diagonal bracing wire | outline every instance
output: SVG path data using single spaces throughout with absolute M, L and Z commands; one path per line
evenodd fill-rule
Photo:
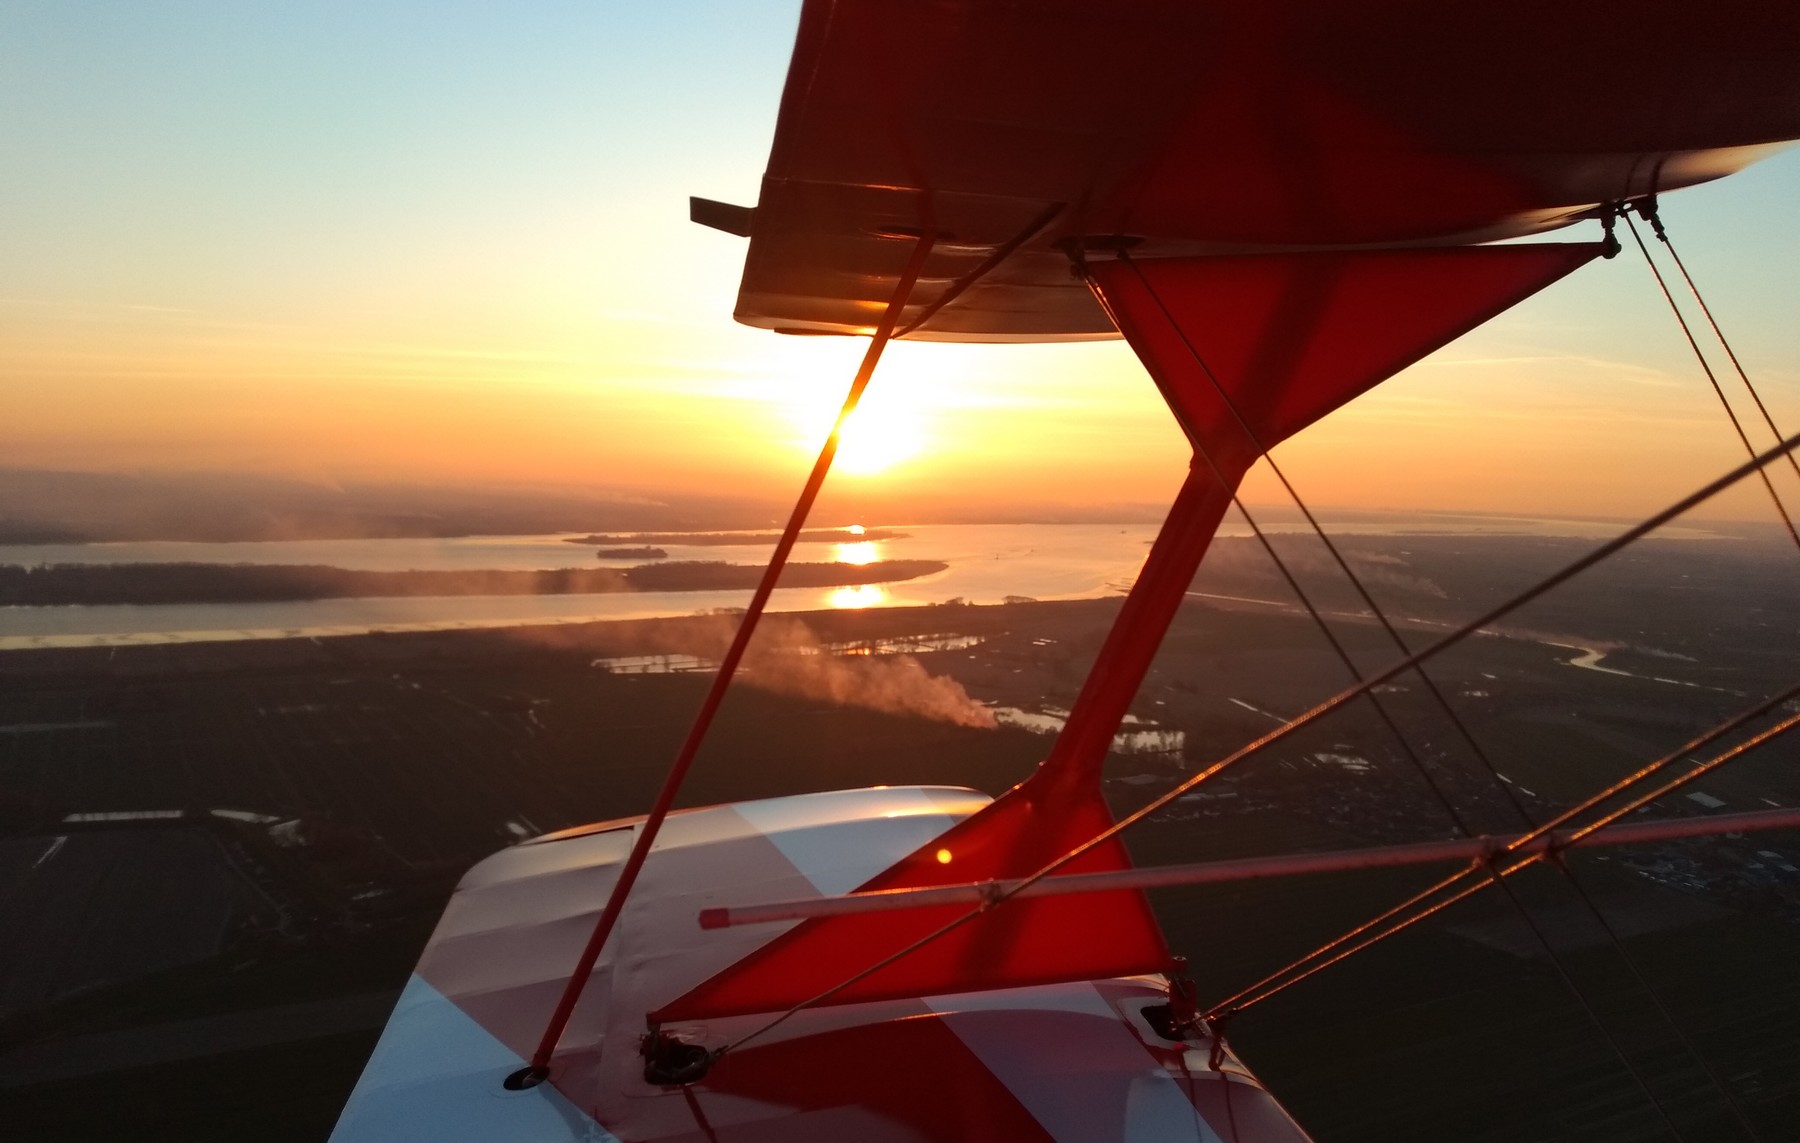
M 1679 307 L 1660 270 L 1656 265 L 1631 215 L 1624 216 L 1632 235 L 1712 389 L 1718 398 L 1733 429 L 1748 455 L 1755 456 L 1755 449 Z M 1767 472 L 1762 470 L 1758 475 L 1777 513 L 1796 547 L 1800 550 L 1800 533 Z
M 1690 292 L 1693 296 L 1715 338 L 1723 349 L 1761 416 L 1764 424 L 1776 440 L 1782 439 L 1783 435 L 1716 320 L 1708 304 L 1685 265 L 1661 220 L 1656 199 L 1652 197 L 1635 203 L 1635 211 L 1650 224 L 1656 237 L 1667 249 Z M 1796 477 L 1800 480 L 1800 460 L 1790 453 L 1788 462 Z
M 1361 950 L 1418 923 L 1479 891 L 1491 881 L 1481 879 L 1363 939 L 1350 942 L 1348 933 L 1297 962 L 1296 966 L 1333 948 L 1336 952 L 1288 979 L 1274 983 L 1284 970 L 1210 1008 L 1207 1017 L 1242 1012 Z M 1692 782 L 1756 748 L 1800 726 L 1800 714 L 1794 714 L 1730 749 L 1696 766 L 1692 770 L 1632 800 L 1571 833 L 1569 842 L 1559 848 L 1564 848 Z M 1692 752 L 1700 742 L 1711 742 L 1800 694 L 1798 685 L 1745 712 L 1653 764 L 1659 767 Z M 1470 870 L 1465 869 L 1353 931 L 1360 934 L 1470 877 Z M 1505 867 L 1483 864 L 1478 871 L 1491 870 L 1501 880 L 1553 854 L 1533 853 Z M 1495 859 L 1526 844 L 1533 834 L 1510 843 Z
M 856 408 L 888 341 L 892 336 L 935 240 L 933 231 L 926 226 L 918 237 L 840 410 L 791 513 L 790 518 L 693 723 L 676 756 L 651 811 L 637 829 L 636 839 L 554 1010 L 529 1065 L 506 1079 L 508 1087 L 533 1087 L 548 1075 L 548 1065 L 588 980 L 681 785 L 702 744 L 782 570 L 834 460 L 841 431 Z
M 1199 351 L 1153 289 L 1139 266 L 1123 251 L 1119 258 L 1131 267 L 1145 291 L 1156 301 L 1158 308 L 1258 456 L 1268 465 L 1271 471 L 1362 602 L 1402 656 L 1411 652 L 1408 645 L 1312 512 L 1261 439 L 1233 401 Z M 1527 826 L 1535 824 L 1531 815 L 1508 784 L 1501 780 L 1497 769 L 1449 700 L 1421 665 L 1413 671 L 1454 726 L 1459 737 L 1486 769 L 1498 789 Z M 1468 836 L 1469 829 L 1373 692 L 1369 698 L 1421 776 L 1436 795 L 1459 830 Z M 1235 495 L 1234 500 L 1295 593 L 1306 603 L 1306 597 Z M 1353 678 L 1360 679 L 1362 674 L 1339 645 L 1321 615 L 1307 602 L 1307 610 L 1344 661 Z
M 738 1048 L 762 1036 L 800 1012 L 824 1002 L 845 989 L 957 929 L 1090 852 L 1240 762 L 1261 752 L 1390 680 L 1427 661 L 1689 511 L 1751 475 L 1800 448 L 1800 436 L 1795 436 L 1737 467 L 1601 545 L 1536 584 L 1445 635 L 1433 643 L 1328 698 L 1282 725 L 1237 749 L 1007 888 L 984 905 L 962 914 L 906 946 L 790 1008 L 720 1049 L 720 1053 Z
M 1486 879 L 1476 881 L 1458 892 L 1358 942 L 1285 981 L 1249 997 L 1220 1012 L 1217 1008 L 1206 1013 L 1206 1019 L 1213 1020 L 1238 1013 L 1291 987 L 1335 964 L 1432 916 L 1469 897 L 1491 883 L 1510 893 L 1506 878 L 1545 858 L 1560 866 L 1554 851 L 1533 854 L 1503 868 L 1491 862 L 1479 863 L 1445 881 L 1450 883 L 1474 873 L 1486 873 Z M 1800 725 L 1800 714 L 1795 714 L 1743 743 L 1698 766 L 1688 774 L 1665 784 L 1573 833 L 1569 844 L 1594 832 L 1782 734 Z M 1664 1106 L 1652 1092 L 1638 1070 L 1621 1054 L 1622 1062 L 1659 1113 L 1668 1129 L 1679 1139 L 1683 1136 Z M 1727 1100 L 1734 1115 L 1753 1140 L 1760 1138 L 1739 1104 L 1703 1059 L 1696 1057 Z M 1574 994 L 1588 1015 L 1598 1025 L 1597 1015 L 1579 991 Z M 1532 928 L 1539 941 L 1549 946 L 1544 934 L 1533 923 Z M 1764 712 L 1778 700 L 1773 700 L 1761 708 Z M 1786 695 L 1791 697 L 1799 688 L 1790 688 Z
M 1756 472 L 1767 485 L 1766 466 L 1785 456 L 1790 465 L 1796 465 L 1796 471 L 1800 471 L 1800 465 L 1796 465 L 1794 453 L 1797 446 L 1800 446 L 1800 438 L 1785 439 L 1776 448 L 1758 456 L 1745 437 L 1744 442 L 1751 452 L 1751 460 L 1690 496 L 1650 518 L 1631 530 L 1541 582 L 1514 599 L 1474 621 L 1467 624 L 1417 654 L 1407 654 L 1408 648 L 1381 610 L 1375 603 L 1282 473 L 1275 467 L 1275 473 L 1318 536 L 1325 543 L 1333 558 L 1406 658 L 1399 664 L 1386 669 L 1372 678 L 1363 679 L 1348 656 L 1284 564 L 1275 553 L 1254 519 L 1235 496 L 1232 499 L 1294 592 L 1325 634 L 1334 649 L 1347 664 L 1353 676 L 1359 679 L 1358 684 L 1306 712 L 1282 727 L 1226 757 L 1018 883 L 989 902 L 985 906 L 962 915 L 817 995 L 800 1002 L 763 1025 L 718 1050 L 721 1052 L 738 1048 L 774 1029 L 788 1019 L 799 1012 L 828 1000 L 833 995 L 961 926 L 988 909 L 999 904 L 1191 790 L 1224 769 L 1278 741 L 1295 730 L 1338 708 L 1339 706 L 1365 694 L 1373 701 L 1372 688 L 1406 671 L 1415 669 L 1454 722 L 1461 736 L 1497 779 L 1499 777 L 1489 758 L 1485 755 L 1447 700 L 1420 667 L 1425 661 L 1501 617 L 1537 597 L 1595 563 L 1716 494 L 1744 477 Z M 1728 1101 L 1740 1122 L 1754 1138 L 1755 1130 L 1749 1125 L 1736 1101 L 1711 1069 L 1696 1051 L 1647 983 L 1645 982 L 1635 963 L 1631 962 L 1627 953 L 1627 962 L 1662 1015 L 1686 1045 L 1690 1052 Z M 1787 720 L 1775 728 L 1712 761 L 1695 772 L 1646 797 L 1644 802 L 1656 798 L 1673 788 L 1692 780 L 1700 773 L 1733 757 L 1739 756 L 1749 748 L 1793 727 L 1796 723 L 1800 723 L 1800 715 Z M 1492 883 L 1499 884 L 1512 899 L 1553 960 L 1557 960 L 1555 951 L 1504 882 L 1505 875 L 1523 867 L 1535 858 L 1522 862 L 1491 877 Z M 1678 1137 L 1681 1135 L 1661 1103 L 1652 1093 L 1631 1062 L 1620 1049 L 1618 1056 L 1658 1111 L 1669 1128 Z M 1441 801 L 1444 798 L 1406 741 L 1382 709 L 1378 701 L 1375 703 L 1377 710 L 1382 713 L 1383 719 L 1394 731 L 1416 766 L 1431 785 L 1434 793 L 1438 793 Z M 1582 995 L 1564 971 L 1558 959 L 1557 970 L 1562 973 L 1576 999 L 1587 1009 L 1590 1017 L 1602 1033 L 1611 1042 L 1613 1039 Z M 1228 397 L 1220 389 L 1219 395 L 1264 459 L 1270 458 Z M 1319 965 L 1299 977 L 1280 985 L 1273 991 L 1248 1001 L 1250 1004 L 1261 1000 L 1357 950 L 1352 948 Z M 1390 911 L 1356 931 L 1362 932 L 1429 896 L 1434 889 Z M 1450 899 L 1434 906 L 1421 916 L 1404 922 L 1395 931 L 1442 909 L 1479 888 L 1469 889 Z M 1576 882 L 1575 888 L 1609 934 L 1614 933 L 1592 901 Z M 1582 831 L 1580 837 L 1630 811 L 1642 801 L 1603 819 L 1600 822 L 1588 827 Z M 1698 741 L 1709 741 L 1740 724 L 1743 718 L 1726 723 Z M 1528 824 L 1532 819 L 1510 790 L 1505 790 L 1516 809 Z M 1193 355 L 1216 389 L 1220 387 L 1197 353 Z M 1559 817 L 1556 821 L 1540 828 L 1535 828 L 1531 836 L 1537 836 L 1559 822 L 1568 820 L 1568 816 Z M 1215 478 L 1219 474 L 1210 457 L 1205 455 L 1203 450 L 1196 450 L 1207 465 L 1214 469 Z M 1463 827 L 1456 811 L 1446 802 L 1446 808 L 1461 829 Z M 1383 939 L 1386 934 L 1380 934 L 1357 946 L 1357 948 L 1366 947 L 1367 944 Z M 1618 791 L 1618 786 L 1598 796 L 1601 800 Z M 1611 937 L 1621 953 L 1625 952 L 1615 934 Z M 1231 1011 L 1239 1011 L 1248 1004 L 1238 1004 Z M 1334 943 L 1334 947 L 1354 935 L 1347 936 Z M 1778 510 L 1781 510 L 1780 500 L 1776 497 Z M 1800 534 L 1796 534 L 1796 543 L 1800 544 Z M 1694 346 L 1696 354 L 1699 355 L 1698 345 Z M 1703 368 L 1707 365 L 1701 354 Z M 1613 1041 L 1615 1050 L 1619 1049 L 1616 1041 Z M 1711 370 L 1707 369 L 1709 379 L 1712 377 Z M 1694 288 L 1691 279 L 1689 279 L 1690 288 Z M 1764 411 L 1765 420 L 1768 420 L 1766 409 Z M 1497 783 L 1504 790 L 1504 783 Z M 1693 344 L 1691 333 L 1688 340 Z M 1794 691 L 1787 692 L 1790 698 Z M 1769 421 L 1770 427 L 1773 429 L 1773 422 Z M 1735 354 L 1731 357 L 1736 364 Z M 1272 469 L 1275 463 L 1270 459 Z M 1717 333 L 1716 322 L 1713 330 Z M 1190 352 L 1193 352 L 1193 347 L 1189 345 Z M 1149 291 L 1154 299 L 1154 291 Z M 1769 489 L 1772 496 L 1774 495 L 1772 488 Z M 1757 405 L 1761 408 L 1760 398 Z M 1740 437 L 1744 436 L 1739 428 Z M 1704 300 L 1700 299 L 1704 309 Z M 1708 311 L 1708 320 L 1712 320 Z M 1185 343 L 1185 334 L 1181 334 Z M 1731 353 L 1727 344 L 1727 353 Z M 1784 521 L 1787 518 L 1783 510 Z M 1741 366 L 1738 368 L 1742 376 Z M 1690 748 L 1696 748 L 1693 743 Z M 1560 868 L 1560 862 L 1555 863 Z M 1718 388 L 1715 380 L 1714 387 Z M 1486 884 L 1488 882 L 1482 882 L 1480 884 Z
M 1205 361 L 1133 260 L 1122 251 L 1118 258 L 1130 266 L 1169 324 L 1259 457 L 1269 464 L 1364 600 L 1391 635 L 1402 655 L 1409 650 L 1382 612 L 1361 585 L 1275 463 L 1265 446 L 1228 396 Z M 1236 490 L 1231 491 L 1231 502 L 1251 529 L 1253 536 L 1354 681 L 1363 680 L 1360 668 L 1276 549 Z M 1474 834 L 1383 703 L 1371 690 L 1367 700 L 1458 831 L 1466 838 Z M 1222 489 L 1232 486 L 1196 434 L 1189 433 L 1195 453 Z M 1097 289 L 1094 295 L 1111 317 L 1113 309 Z
M 1262 457 L 1344 575 L 1393 642 L 1405 653 L 1406 645 L 1263 444 L 1218 381 L 1194 345 L 1163 306 L 1164 315 L 1245 436 Z M 1599 907 L 1566 864 L 1555 862 L 1553 867 L 1559 870 L 1604 932 L 1613 950 L 1623 961 L 1653 1007 L 1722 1096 L 1751 1139 L 1759 1137 L 1735 1097 L 1712 1068 L 1646 978 L 1633 957 Z M 1768 428 L 1780 439 L 1780 433 L 1697 287 L 1668 238 L 1652 201 L 1637 204 L 1637 212 L 1649 221 L 1658 237 L 1668 248 L 1715 335 L 1732 362 Z M 1427 672 L 1421 668 L 1415 673 L 1451 721 L 1460 737 L 1491 777 L 1494 783 L 1528 827 L 1535 822 L 1512 788 L 1502 780 L 1495 765 Z M 1695 339 L 1635 226 L 1626 215 L 1633 236 L 1690 345 L 1747 452 L 1753 457 L 1756 453 Z M 1509 886 L 1501 882 L 1500 886 L 1551 959 L 1560 975 L 1609 1041 L 1612 1037 L 1576 988 L 1560 958 Z M 1461 829 L 1461 820 L 1402 737 L 1403 749 Z M 1758 473 L 1789 531 L 1799 545 L 1800 539 L 1766 471 Z M 1141 270 L 1123 253 L 1120 258 L 1130 263 L 1144 289 L 1162 305 Z M 1632 1068 L 1634 1076 L 1660 1112 L 1661 1105 Z M 1398 730 L 1377 701 L 1376 707 L 1397 737 Z M 1791 452 L 1786 459 L 1800 476 L 1800 463 Z M 1282 572 L 1292 585 L 1292 578 L 1282 566 Z M 1323 628 L 1323 620 L 1308 607 Z M 1621 1049 L 1620 1058 L 1631 1068 Z
M 1138 265 L 1122 250 L 1118 258 L 1128 265 L 1255 452 L 1271 470 L 1355 592 L 1403 656 L 1410 648 L 1322 526 L 1219 380 Z M 1576 982 L 1562 956 L 1509 884 L 1497 882 L 1509 903 L 1538 942 L 1565 987 L 1674 1136 L 1682 1137 L 1668 1110 Z M 1414 671 L 1499 791 L 1528 828 L 1536 822 L 1445 695 L 1421 665 Z M 1474 832 L 1381 701 L 1371 692 L 1368 697 L 1378 716 L 1460 834 L 1471 838 Z M 1233 498 L 1258 540 L 1354 680 L 1362 678 L 1361 672 L 1272 546 L 1235 492 Z M 1577 892 L 1607 934 L 1613 931 L 1590 898 L 1576 886 Z M 1687 1039 L 1654 993 L 1649 999 L 1685 1044 Z M 1195 448 L 1222 483 L 1218 470 L 1196 440 Z M 1618 954 L 1630 958 L 1622 944 L 1613 941 Z M 1702 1069 L 1712 1076 L 1711 1069 L 1696 1056 Z M 1559 863 L 1558 867 L 1573 881 L 1573 875 Z M 1732 1097 L 1721 1089 L 1729 1103 Z
M 1701 1068 L 1711 1085 L 1722 1097 L 1732 1115 L 1752 1143 L 1761 1143 L 1762 1136 L 1750 1119 L 1749 1114 L 1730 1086 L 1689 1036 L 1682 1022 L 1677 1019 L 1664 1002 L 1659 992 L 1650 982 L 1616 930 L 1581 881 L 1565 862 L 1552 857 L 1550 864 L 1564 874 L 1565 879 L 1579 896 L 1592 916 L 1599 922 L 1610 946 L 1618 952 L 1637 986 L 1650 1000 L 1664 1022 L 1674 1033 L 1687 1053 Z

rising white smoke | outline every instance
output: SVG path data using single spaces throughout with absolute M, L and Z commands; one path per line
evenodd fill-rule
M 919 716 L 970 727 L 992 728 L 998 725 L 991 711 L 970 697 L 960 682 L 945 676 L 934 676 L 911 654 L 840 656 L 825 650 L 809 627 L 798 621 L 779 618 L 763 620 L 745 658 L 744 682 L 770 691 L 893 713 Z
M 807 624 L 785 616 L 767 616 L 761 621 L 740 668 L 737 682 L 773 692 L 980 728 L 998 726 L 992 711 L 969 696 L 962 684 L 951 678 L 933 675 L 914 657 L 906 654 L 840 655 L 827 650 Z M 739 616 L 716 616 L 699 625 L 692 621 L 658 625 L 632 653 L 691 654 L 716 663 L 724 654 L 736 632 Z

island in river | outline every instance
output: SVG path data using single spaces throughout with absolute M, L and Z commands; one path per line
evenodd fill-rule
M 599 534 L 569 538 L 564 542 L 587 545 L 665 544 L 693 546 L 758 546 L 775 544 L 780 538 L 779 533 L 724 532 L 702 533 L 671 532 L 619 535 Z M 844 529 L 812 529 L 799 532 L 797 543 L 852 543 L 906 539 L 907 533 L 889 529 L 866 529 L 859 531 Z
M 651 546 L 634 547 L 600 548 L 595 554 L 598 559 L 619 559 L 660 560 L 668 558 L 667 549 Z
M 763 566 L 710 561 L 680 561 L 620 568 L 370 571 L 315 565 L 231 565 L 180 563 L 98 565 L 0 566 L 0 606 L 261 602 L 364 597 L 558 594 L 751 590 L 764 572 Z M 931 560 L 891 560 L 860 564 L 828 562 L 789 564 L 782 573 L 781 586 L 820 588 L 904 581 L 945 571 L 948 564 Z

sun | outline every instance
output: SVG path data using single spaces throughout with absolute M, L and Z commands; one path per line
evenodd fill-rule
M 875 408 L 865 405 L 850 417 L 840 435 L 838 453 L 833 466 L 840 471 L 859 476 L 877 475 L 922 454 L 926 447 L 926 436 L 916 411 L 899 408 Z
M 925 455 L 932 446 L 933 409 L 930 387 L 907 383 L 908 377 L 878 376 L 842 429 L 833 468 L 837 473 L 862 477 L 878 476 Z M 835 359 L 807 362 L 814 368 L 795 371 L 798 375 L 778 391 L 782 414 L 795 430 L 794 443 L 804 451 L 816 452 L 834 423 L 843 397 L 842 376 L 845 371 Z

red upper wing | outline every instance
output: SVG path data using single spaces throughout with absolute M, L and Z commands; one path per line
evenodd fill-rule
M 1113 330 L 1056 245 L 1075 236 L 1130 235 L 1142 256 L 1351 246 L 1465 243 L 1534 233 L 1584 216 L 1596 206 L 1717 177 L 1800 135 L 1800 5 L 1749 0 L 1648 0 L 1625 9 L 1593 0 L 1515 0 L 1504 5 L 1375 0 L 1108 0 L 1036 0 L 809 0 L 805 7 L 738 302 L 739 321 L 794 332 L 865 332 L 872 326 L 920 227 L 943 234 L 906 314 L 903 337 L 950 340 L 1046 340 L 1113 336 Z

